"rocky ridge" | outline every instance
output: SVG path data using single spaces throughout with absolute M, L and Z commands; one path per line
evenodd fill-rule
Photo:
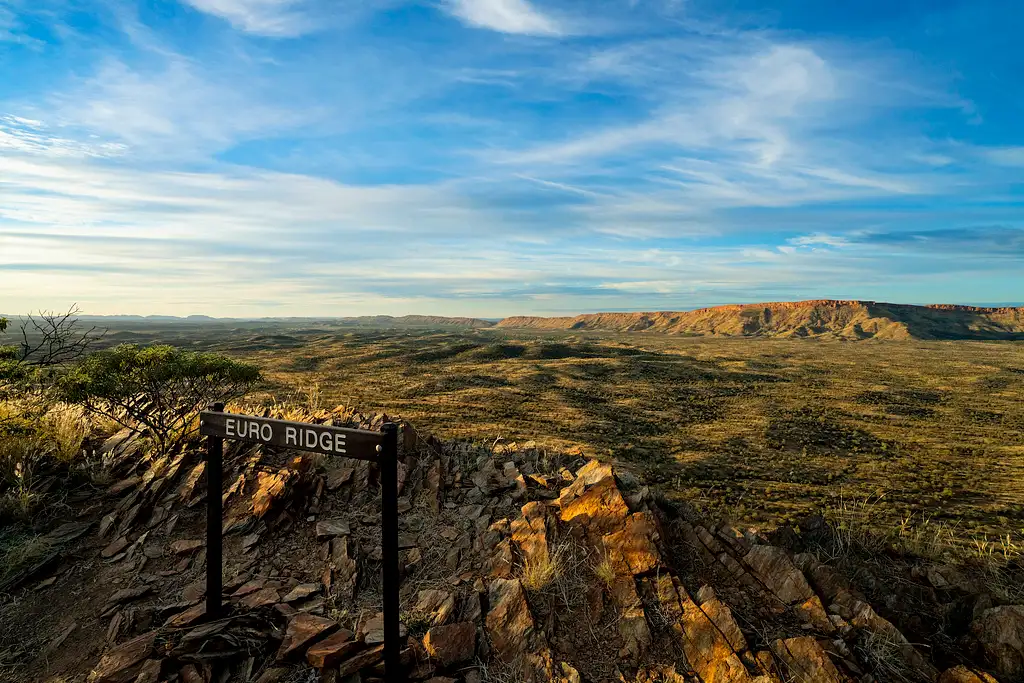
M 897 609 L 873 602 L 842 568 L 822 561 L 784 529 L 770 534 L 711 523 L 684 504 L 669 502 L 624 469 L 571 454 L 554 454 L 512 444 L 490 448 L 421 436 L 405 424 L 399 485 L 402 533 L 404 660 L 412 680 L 442 683 L 487 681 L 628 682 L 938 681 L 944 683 L 1024 681 L 1024 608 L 975 596 L 968 579 L 951 566 L 922 566 L 904 579 L 952 604 L 966 604 L 966 620 L 953 644 L 908 637 Z M 225 619 L 204 620 L 203 468 L 197 445 L 164 459 L 144 455 L 139 439 L 119 433 L 102 445 L 108 466 L 121 477 L 102 494 L 70 501 L 79 516 L 46 534 L 52 553 L 6 588 L 15 597 L 0 610 L 4 643 L 18 639 L 26 649 L 11 680 L 80 681 L 95 683 L 357 681 L 388 680 L 382 665 L 378 480 L 373 465 L 233 444 L 225 452 Z M 376 429 L 388 418 L 341 410 L 309 416 L 314 421 Z
M 679 312 L 594 313 L 569 317 L 540 317 L 520 316 L 505 318 L 496 325 L 502 328 L 514 328 L 632 332 L 644 331 L 697 336 L 752 337 L 816 337 L 852 340 L 877 339 L 1024 339 L 1024 307 L 989 308 L 941 304 L 922 306 L 851 300 L 809 300 L 796 302 L 778 302 L 722 306 Z

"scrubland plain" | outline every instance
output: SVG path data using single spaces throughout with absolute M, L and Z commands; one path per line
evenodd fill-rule
M 572 332 L 502 329 L 379 329 L 327 324 L 279 324 L 272 331 L 253 325 L 219 323 L 112 330 L 106 343 L 159 341 L 227 353 L 260 364 L 270 381 L 260 401 L 300 401 L 320 408 L 343 404 L 400 415 L 419 429 L 446 438 L 516 441 L 572 450 L 633 466 L 646 480 L 741 523 L 784 522 L 809 513 L 858 506 L 876 524 L 947 536 L 963 544 L 1020 543 L 1024 530 L 1024 348 L 1015 342 L 764 339 L 692 338 L 653 333 Z

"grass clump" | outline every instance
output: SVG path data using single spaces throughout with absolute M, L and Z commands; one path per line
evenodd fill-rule
M 555 584 L 563 576 L 563 557 L 566 553 L 563 546 L 557 546 L 548 553 L 538 553 L 531 557 L 526 558 L 523 564 L 520 580 L 526 590 L 532 592 L 541 592 Z
M 606 587 L 610 587 L 616 576 L 614 568 L 609 558 L 605 555 L 593 568 L 594 574 L 601 582 Z

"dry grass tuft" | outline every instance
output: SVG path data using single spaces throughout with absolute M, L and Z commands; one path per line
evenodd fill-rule
M 557 546 L 544 555 L 533 558 L 527 558 L 522 567 L 520 579 L 525 589 L 532 592 L 541 592 L 548 588 L 561 578 L 563 574 L 563 564 L 564 546 Z
M 869 667 L 879 680 L 888 681 L 895 683 L 908 683 L 916 681 L 927 680 L 918 675 L 913 668 L 907 662 L 903 653 L 904 644 L 897 639 L 892 631 L 875 630 L 864 634 L 856 648 L 861 656 L 861 660 Z
M 90 432 L 90 421 L 82 407 L 63 403 L 57 403 L 46 412 L 40 421 L 40 439 L 57 460 L 63 462 L 68 462 L 81 455 L 83 442 Z
M 614 568 L 611 563 L 610 559 L 605 555 L 593 568 L 594 575 L 601 581 L 604 586 L 609 587 L 613 583 L 616 576 Z

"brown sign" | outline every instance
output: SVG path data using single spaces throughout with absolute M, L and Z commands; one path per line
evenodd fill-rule
M 370 431 L 288 421 L 213 411 L 203 411 L 200 415 L 200 434 L 210 436 L 255 442 L 287 449 L 293 449 L 374 461 L 379 459 L 384 437 L 383 433 Z

